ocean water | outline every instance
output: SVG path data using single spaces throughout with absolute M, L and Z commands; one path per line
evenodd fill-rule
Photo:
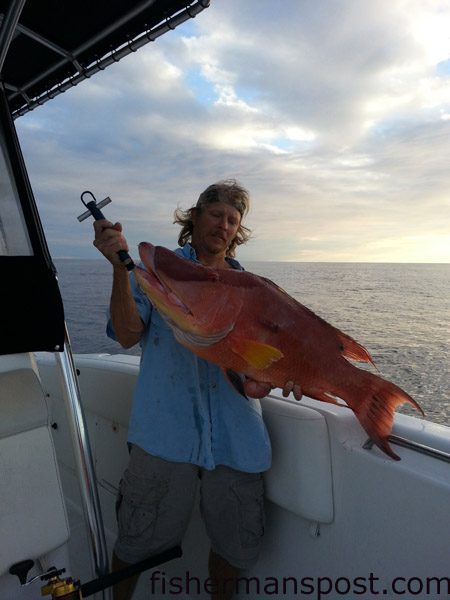
M 295 298 L 332 324 L 353 337 L 369 350 L 381 375 L 399 385 L 421 404 L 428 420 L 450 425 L 450 264 L 310 263 L 246 262 L 245 269 L 270 278 Z M 112 283 L 112 268 L 105 260 L 86 260 L 60 259 L 55 261 L 63 299 L 70 339 L 74 353 L 118 353 L 139 354 L 138 346 L 126 352 L 118 344 L 107 338 L 105 332 L 106 314 Z M 400 412 L 417 415 L 416 411 L 406 406 Z

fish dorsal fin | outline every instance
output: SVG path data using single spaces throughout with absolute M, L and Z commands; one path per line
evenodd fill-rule
M 367 350 L 361 345 L 349 336 L 338 330 L 336 330 L 339 338 L 339 340 L 342 345 L 342 352 L 343 356 L 347 358 L 352 360 L 364 362 L 368 362 L 375 366 L 372 358 Z
M 231 350 L 242 358 L 252 367 L 258 369 L 264 369 L 268 367 L 273 363 L 283 358 L 284 354 L 279 350 L 271 345 L 248 339 L 239 338 L 230 340 Z

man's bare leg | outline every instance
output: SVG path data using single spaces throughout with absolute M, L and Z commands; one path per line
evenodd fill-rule
M 131 600 L 134 591 L 139 578 L 139 574 L 137 574 L 125 579 L 118 583 L 113 587 L 113 596 L 114 600 Z M 125 568 L 129 566 L 129 564 L 119 559 L 113 551 L 112 562 L 112 571 L 116 571 Z
M 230 600 L 233 596 L 235 586 L 239 571 L 225 559 L 216 553 L 210 550 L 208 566 L 209 568 L 209 574 L 214 584 L 214 591 L 211 595 L 212 600 Z

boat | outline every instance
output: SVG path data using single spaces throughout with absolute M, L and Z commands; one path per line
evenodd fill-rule
M 208 8 L 209 0 L 147 0 L 136 2 L 98 0 L 94 3 L 21 0 L 0 0 L 0 191 L 0 261 L 3 282 L 0 339 L 0 594 L 2 600 L 36 599 L 43 594 L 53 598 L 110 598 L 113 581 L 131 572 L 110 574 L 109 562 L 116 531 L 115 504 L 119 481 L 128 459 L 126 439 L 132 392 L 139 368 L 139 357 L 122 354 L 72 354 L 54 263 L 47 245 L 13 121 L 90 77 Z M 242 573 L 236 585 L 236 598 L 298 598 L 448 598 L 450 593 L 450 427 L 397 413 L 390 441 L 401 460 L 393 461 L 372 444 L 350 410 L 304 397 L 300 404 L 274 393 L 260 401 L 273 446 L 273 465 L 265 475 L 267 515 L 263 549 L 255 568 Z M 134 598 L 209 598 L 210 584 L 207 571 L 208 540 L 197 507 L 182 545 L 133 567 L 142 572 Z

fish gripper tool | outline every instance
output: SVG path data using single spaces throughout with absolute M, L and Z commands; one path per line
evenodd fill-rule
M 79 223 L 92 216 L 96 220 L 106 219 L 105 217 L 100 209 L 112 202 L 111 198 L 107 197 L 97 203 L 96 199 L 92 192 L 88 191 L 84 191 L 81 195 L 81 201 L 87 209 L 87 210 L 78 217 Z M 128 253 L 124 250 L 120 250 L 118 253 L 120 259 L 129 272 L 136 266 Z M 90 195 L 93 199 L 85 203 L 84 197 L 86 195 Z

